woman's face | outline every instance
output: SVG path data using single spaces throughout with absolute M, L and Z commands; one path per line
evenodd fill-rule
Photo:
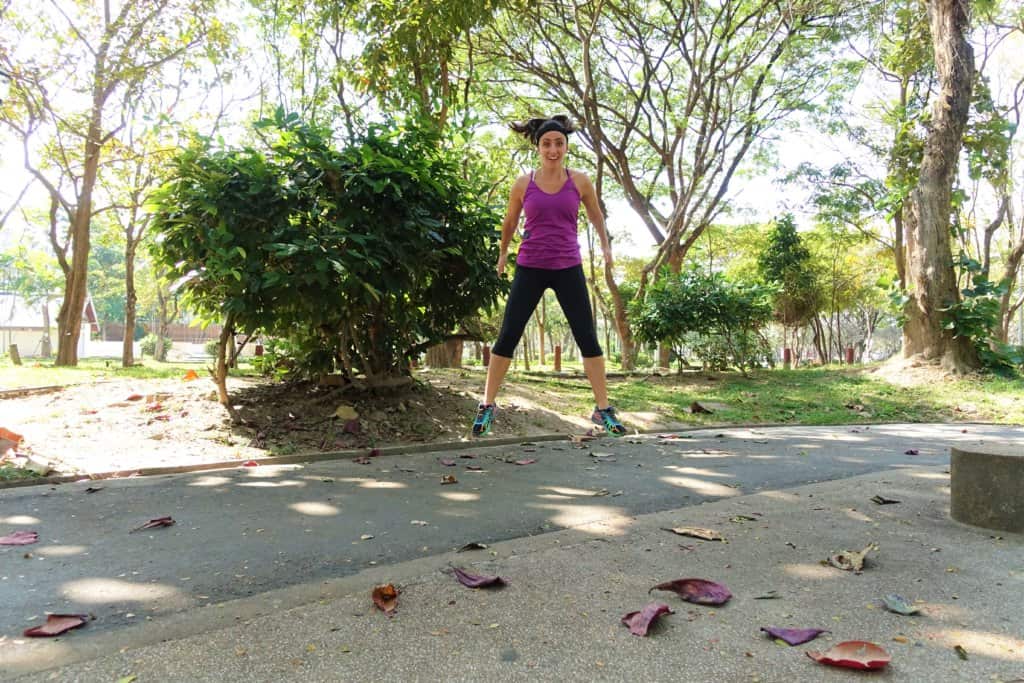
M 544 162 L 551 163 L 558 163 L 562 161 L 567 150 L 567 141 L 566 136 L 557 131 L 548 131 L 542 135 L 538 142 L 538 151 L 541 158 Z

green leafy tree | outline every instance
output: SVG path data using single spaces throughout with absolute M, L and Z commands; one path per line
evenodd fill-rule
M 4 5 L 4 21 L 0 23 L 0 67 L 11 79 L 10 95 L 0 105 L 0 119 L 21 143 L 24 168 L 47 190 L 50 200 L 50 241 L 65 276 L 64 295 L 58 318 L 60 337 L 56 363 L 76 366 L 78 341 L 86 296 L 93 216 L 109 208 L 97 205 L 94 196 L 104 157 L 121 128 L 127 105 L 158 80 L 165 67 L 190 68 L 197 64 L 188 58 L 227 42 L 226 26 L 216 16 L 221 4 L 215 0 L 126 0 L 122 2 L 37 2 L 33 0 L 15 0 Z
M 758 258 L 758 268 L 763 279 L 778 286 L 773 301 L 775 319 L 786 329 L 797 328 L 809 322 L 819 310 L 822 302 L 819 286 L 813 266 L 811 253 L 797 231 L 794 216 L 786 214 L 774 222 L 769 232 L 766 243 Z
M 447 150 L 435 130 L 410 126 L 375 128 L 335 150 L 326 131 L 303 123 L 297 115 L 278 112 L 275 119 L 258 123 L 267 148 L 216 151 L 200 140 L 177 159 L 170 178 L 154 197 L 154 257 L 176 283 L 187 305 L 209 321 L 224 320 L 217 373 L 226 406 L 227 342 L 235 332 L 261 332 L 288 340 L 296 352 L 299 371 L 312 375 L 339 371 L 350 382 L 362 378 L 372 387 L 407 381 L 409 360 L 450 334 L 463 320 L 494 304 L 502 286 L 493 267 L 497 256 L 499 213 L 482 199 L 484 189 L 460 176 L 459 156 Z
M 769 352 L 763 332 L 772 319 L 772 287 L 754 283 L 731 282 L 720 273 L 708 273 L 698 268 L 689 268 L 677 274 L 665 273 L 652 284 L 644 300 L 635 300 L 631 310 L 631 320 L 636 337 L 641 343 L 668 343 L 681 360 L 689 346 L 709 368 L 720 369 L 730 366 L 738 367 L 745 374 L 748 368 L 765 360 Z

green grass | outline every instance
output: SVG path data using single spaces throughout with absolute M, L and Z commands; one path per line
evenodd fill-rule
M 122 378 L 148 379 L 153 378 L 179 378 L 191 368 L 203 375 L 207 374 L 203 364 L 162 362 L 146 358 L 138 365 L 128 368 L 121 367 L 121 358 L 93 358 L 81 359 L 77 367 L 55 367 L 52 360 L 40 361 L 33 359 L 23 359 L 23 365 L 15 367 L 7 356 L 0 358 L 0 390 L 44 386 L 67 385 Z M 250 366 L 242 362 L 239 369 L 231 371 L 233 376 L 254 374 Z
M 891 383 L 873 372 L 871 366 L 853 368 L 816 368 L 754 371 L 746 378 L 738 373 L 689 372 L 661 377 L 609 379 L 610 401 L 624 411 L 657 413 L 665 418 L 693 426 L 735 424 L 793 424 L 816 425 L 889 422 L 987 422 L 1024 425 L 1024 380 L 989 376 L 942 380 L 917 386 L 903 386 Z M 593 402 L 588 382 L 582 378 L 565 379 L 534 374 L 510 373 L 506 382 L 532 388 L 547 407 L 575 413 L 587 411 Z M 689 407 L 695 401 L 713 410 L 713 414 L 691 414 Z
M 0 482 L 7 482 L 27 479 L 38 478 L 40 475 L 30 470 L 14 467 L 10 465 L 0 465 Z

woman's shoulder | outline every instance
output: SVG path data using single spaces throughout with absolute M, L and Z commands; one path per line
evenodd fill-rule
M 585 172 L 579 170 L 567 168 L 567 172 L 570 178 L 580 191 L 593 186 L 589 177 Z

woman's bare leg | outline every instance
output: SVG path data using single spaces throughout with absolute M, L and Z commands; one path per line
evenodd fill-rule
M 511 364 L 512 358 L 496 355 L 492 353 L 490 356 L 484 394 L 484 404 L 491 404 L 495 403 L 496 397 L 506 374 Z
M 609 406 L 608 398 L 605 359 L 603 355 L 587 358 L 583 358 L 583 365 L 584 371 L 591 385 L 596 405 L 599 409 L 603 409 Z

